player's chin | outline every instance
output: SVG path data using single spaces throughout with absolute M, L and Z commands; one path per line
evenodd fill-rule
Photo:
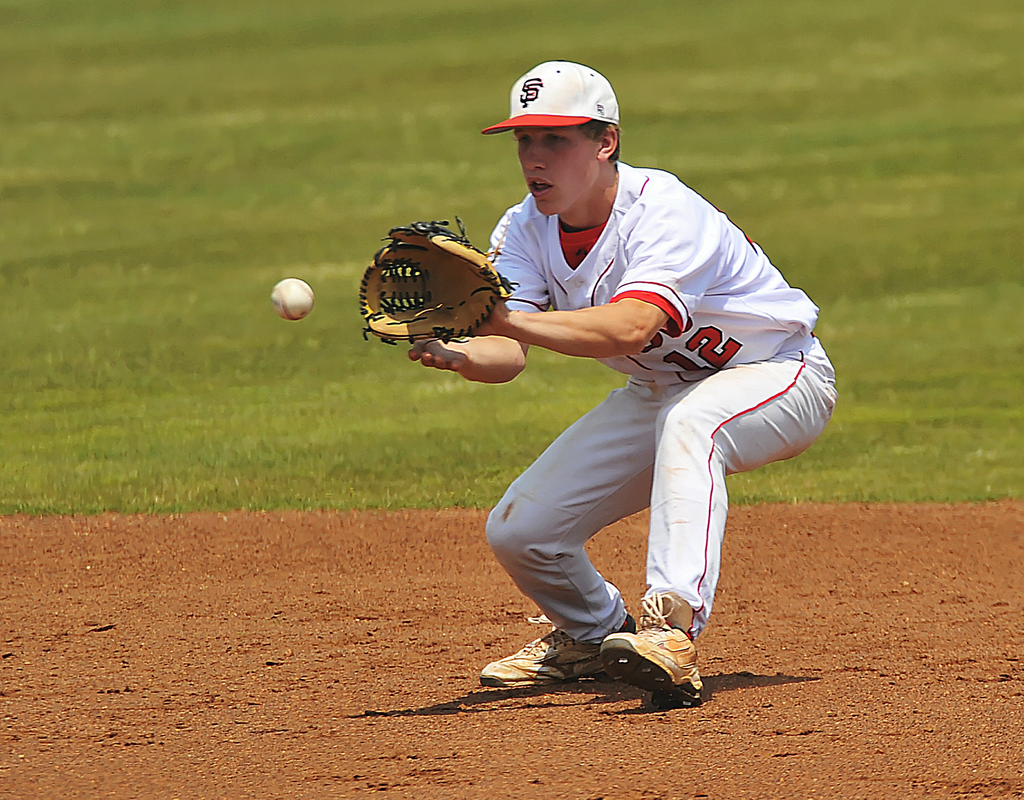
M 546 216 L 553 216 L 558 214 L 560 210 L 559 206 L 554 197 L 551 196 L 535 197 L 534 198 L 537 209 L 540 213 Z
M 530 191 L 538 210 L 543 214 L 549 216 L 558 213 L 558 201 L 557 194 L 554 187 L 550 184 L 545 184 L 541 186 L 530 184 Z

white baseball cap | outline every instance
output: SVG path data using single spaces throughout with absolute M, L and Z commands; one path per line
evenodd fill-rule
M 483 134 L 492 134 L 518 127 L 556 127 L 578 125 L 594 119 L 618 125 L 619 119 L 618 103 L 612 87 L 606 78 L 592 68 L 566 61 L 551 61 L 540 64 L 521 77 L 513 86 L 510 95 L 510 115 L 508 119 L 483 130 Z

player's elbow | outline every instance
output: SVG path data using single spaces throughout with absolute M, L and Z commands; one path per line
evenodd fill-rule
M 640 354 L 649 344 L 668 319 L 668 315 L 659 308 L 643 301 L 631 299 L 625 299 L 614 304 L 618 318 L 614 338 L 615 356 L 631 356 Z
M 649 325 L 645 325 L 638 321 L 620 332 L 615 341 L 615 356 L 631 356 L 640 354 L 650 343 L 658 329 L 651 330 Z
M 647 334 L 646 329 L 638 329 L 631 331 L 625 336 L 620 339 L 618 343 L 620 352 L 616 355 L 624 356 L 639 355 L 650 342 L 651 336 Z

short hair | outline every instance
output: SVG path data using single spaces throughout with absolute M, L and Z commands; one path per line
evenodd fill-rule
M 621 141 L 621 130 L 617 124 L 592 119 L 578 126 L 581 131 L 589 140 L 596 141 L 603 135 L 605 131 L 611 128 L 615 128 L 619 132 L 619 137 L 616 148 L 609 159 L 612 164 L 616 162 L 620 159 Z

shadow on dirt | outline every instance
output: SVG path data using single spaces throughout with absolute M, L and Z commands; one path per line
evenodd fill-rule
M 726 692 L 741 689 L 817 681 L 822 679 L 820 677 L 806 676 L 793 676 L 777 673 L 771 676 L 742 671 L 734 673 L 703 676 L 705 703 L 716 692 Z
M 642 701 L 641 707 L 614 711 L 602 711 L 609 714 L 663 713 L 663 709 L 650 707 L 648 693 L 638 688 L 603 678 L 546 686 L 503 689 L 478 689 L 447 701 L 423 707 L 387 710 L 367 710 L 348 718 L 410 717 L 476 713 L 515 709 L 537 709 L 587 705 L 601 705 L 633 700 Z M 704 676 L 703 703 L 709 702 L 715 693 L 750 688 L 818 681 L 820 677 L 777 675 L 769 676 L 746 672 Z

